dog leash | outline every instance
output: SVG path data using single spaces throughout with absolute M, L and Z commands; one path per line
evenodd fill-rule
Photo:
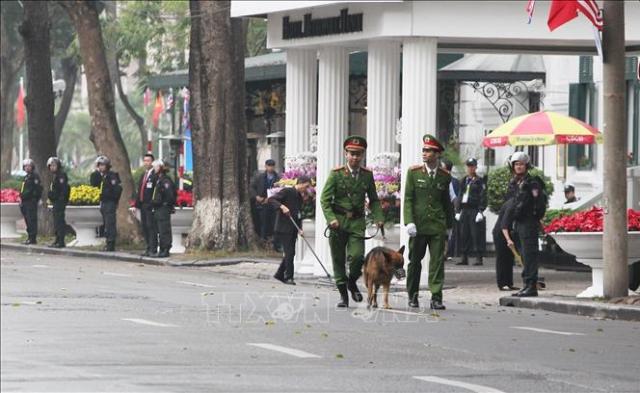
M 377 227 L 376 232 L 371 236 L 367 236 L 363 237 L 364 240 L 368 240 L 373 238 L 377 236 L 380 232 L 382 235 L 383 240 L 386 239 L 384 229 L 383 227 Z M 324 231 L 324 237 L 326 238 L 330 238 L 330 235 L 331 231 L 340 232 L 345 232 L 340 229 L 341 228 L 335 229 L 331 228 L 328 224 Z

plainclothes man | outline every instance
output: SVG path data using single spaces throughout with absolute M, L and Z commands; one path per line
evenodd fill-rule
M 156 160 L 152 163 L 156 178 L 156 182 L 154 187 L 152 196 L 153 214 L 157 227 L 157 232 L 153 235 L 158 237 L 159 247 L 159 252 L 150 256 L 157 257 L 168 257 L 172 245 L 171 216 L 175 211 L 176 193 L 176 189 L 173 182 L 167 174 L 168 166 L 163 160 Z
M 28 158 L 23 160 L 22 167 L 26 174 L 22 182 L 20 193 L 21 202 L 20 203 L 20 209 L 25 221 L 28 238 L 22 244 L 36 244 L 38 222 L 37 211 L 39 201 L 43 191 L 40 178 L 36 172 L 35 162 L 32 159 Z
M 250 193 L 252 203 L 255 207 L 258 224 L 258 231 L 259 235 L 263 240 L 267 240 L 273 233 L 275 215 L 275 211 L 271 205 L 267 203 L 267 191 L 271 188 L 280 180 L 280 176 L 275 170 L 275 162 L 272 158 L 265 161 L 265 171 L 257 174 L 251 182 Z
M 298 178 L 294 187 L 284 187 L 277 193 L 269 198 L 269 202 L 277 211 L 275 226 L 275 236 L 277 241 L 282 245 L 284 254 L 282 261 L 274 277 L 278 280 L 286 284 L 295 285 L 293 278 L 294 274 L 294 266 L 295 248 L 297 235 L 303 235 L 302 230 L 298 231 L 297 227 L 290 221 L 293 219 L 298 228 L 302 228 L 302 217 L 301 212 L 305 195 L 311 183 L 310 178 L 303 175 Z
M 337 287 L 340 293 L 341 300 L 336 307 L 348 307 L 349 302 L 347 290 L 351 291 L 352 299 L 357 302 L 361 302 L 363 298 L 356 284 L 357 279 L 361 276 L 364 259 L 364 241 L 366 225 L 365 218 L 365 198 L 368 197 L 373 220 L 380 228 L 383 224 L 383 214 L 376 190 L 372 171 L 360 166 L 367 144 L 366 138 L 359 136 L 350 136 L 343 143 L 347 164 L 333 169 L 329 175 L 322 191 L 320 203 L 326 220 L 330 228 L 329 244 L 330 244 L 334 275 Z M 346 261 L 349 261 L 349 276 L 346 272 Z
M 487 198 L 486 185 L 483 179 L 477 175 L 477 159 L 471 158 L 466 161 L 466 167 L 467 175 L 461 180 L 461 194 L 459 208 L 455 216 L 456 221 L 460 222 L 461 230 L 462 261 L 456 265 L 469 265 L 468 259 L 470 255 L 475 255 L 476 259 L 474 265 L 478 266 L 483 264 L 483 254 L 485 250 L 484 223 L 485 218 L 483 213 L 487 205 Z
M 100 209 L 103 219 L 105 229 L 106 245 L 104 251 L 115 251 L 115 245 L 117 233 L 116 226 L 116 210 L 122 191 L 121 182 L 118 173 L 111 171 L 111 164 L 110 159 L 105 156 L 99 156 L 96 160 L 96 170 L 90 175 L 90 184 L 95 187 L 100 187 Z
M 537 296 L 538 270 L 538 233 L 540 226 L 539 222 L 545 215 L 547 199 L 542 179 L 536 176 L 532 176 L 527 172 L 531 168 L 529 156 L 523 152 L 515 152 L 510 159 L 513 176 L 510 188 L 515 187 L 515 198 L 513 204 L 506 210 L 507 220 L 513 220 L 514 230 L 518 237 L 517 247 L 522 255 L 524 266 L 522 273 L 524 288 L 512 296 L 525 297 Z M 509 230 L 503 227 L 502 231 L 509 248 L 516 244 L 511 237 Z
M 54 225 L 55 241 L 49 246 L 55 248 L 62 248 L 66 246 L 64 240 L 66 232 L 65 211 L 70 195 L 70 188 L 68 182 L 68 178 L 62 167 L 62 161 L 57 157 L 50 157 L 47 161 L 47 166 L 49 170 L 54 176 L 49 189 L 48 198 L 52 203 L 52 210 Z
M 154 155 L 149 153 L 144 155 L 143 160 L 144 171 L 140 177 L 138 191 L 135 203 L 135 207 L 140 210 L 141 222 L 146 245 L 146 249 L 142 255 L 149 256 L 158 252 L 157 225 L 153 216 L 152 197 L 156 180 L 156 176 L 152 164 L 154 161 Z
M 410 237 L 409 244 L 409 260 L 407 278 L 407 288 L 409 299 L 409 307 L 419 308 L 418 298 L 422 263 L 428 245 L 430 254 L 429 269 L 429 286 L 432 296 L 430 304 L 431 309 L 440 310 L 446 309 L 442 302 L 442 291 L 444 280 L 444 248 L 448 230 L 452 229 L 453 219 L 453 210 L 449 190 L 451 179 L 449 173 L 442 169 L 438 162 L 439 156 L 444 150 L 442 144 L 432 135 L 426 134 L 423 138 L 423 145 L 422 154 L 423 164 L 412 166 L 407 172 L 404 199 L 405 206 L 404 217 L 407 233 Z

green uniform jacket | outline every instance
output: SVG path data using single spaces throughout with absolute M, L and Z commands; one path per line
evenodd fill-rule
M 373 222 L 382 222 L 384 219 L 383 214 L 376 190 L 373 174 L 369 169 L 360 167 L 358 178 L 354 179 L 346 166 L 341 166 L 331 171 L 322 191 L 320 202 L 327 224 L 337 219 L 341 230 L 363 236 L 366 225 L 364 216 L 357 218 L 347 218 L 345 214 L 334 212 L 332 205 L 338 206 L 342 210 L 363 213 L 365 205 L 365 197 L 368 196 L 369 200 L 369 204 L 373 217 Z
M 424 165 L 416 165 L 409 169 L 406 177 L 404 199 L 404 224 L 414 223 L 417 229 L 417 233 L 421 235 L 432 235 L 445 233 L 447 229 L 451 229 L 453 222 L 453 207 L 450 199 L 449 188 L 451 177 L 448 173 L 440 168 L 438 168 L 434 179 L 430 177 Z

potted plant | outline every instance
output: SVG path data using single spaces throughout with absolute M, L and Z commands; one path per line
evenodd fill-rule
M 3 238 L 16 238 L 20 237 L 16 228 L 16 221 L 22 218 L 19 204 L 20 200 L 20 192 L 11 188 L 5 188 L 0 190 L 0 237 Z
M 66 209 L 66 220 L 69 225 L 73 227 L 76 233 L 76 239 L 69 244 L 69 246 L 86 246 L 101 245 L 101 240 L 96 237 L 96 228 L 103 224 L 102 218 L 99 207 L 100 188 L 87 185 L 71 186 L 69 203 Z
M 569 215 L 559 217 L 551 221 L 545 228 L 545 232 L 553 237 L 557 244 L 565 251 L 576 256 L 577 261 L 592 267 L 592 286 L 580 293 L 577 297 L 599 297 L 603 296 L 603 213 L 601 207 L 593 207 L 592 209 L 573 213 Z M 640 259 L 640 211 L 628 209 L 628 265 Z
M 171 216 L 172 234 L 172 247 L 170 251 L 173 253 L 184 253 L 185 249 L 183 241 L 183 234 L 187 234 L 190 230 L 193 219 L 193 195 L 191 191 L 179 190 L 177 191 L 176 208 L 175 213 Z

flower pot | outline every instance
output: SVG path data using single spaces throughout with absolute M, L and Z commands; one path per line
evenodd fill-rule
M 584 291 L 577 295 L 577 297 L 603 297 L 603 269 L 604 265 L 602 248 L 603 246 L 603 232 L 558 232 L 550 234 L 556 242 L 565 252 L 575 255 L 578 262 L 582 263 L 591 267 L 592 271 L 592 285 Z M 640 232 L 636 231 L 632 232 L 628 232 L 628 258 L 627 263 L 630 264 L 635 261 L 640 260 Z
M 184 253 L 185 249 L 183 241 L 183 234 L 187 234 L 190 231 L 193 219 L 193 207 L 184 207 L 182 208 L 176 208 L 175 213 L 171 216 L 172 236 L 172 246 L 170 252 L 173 253 Z
M 0 225 L 1 223 L 0 232 L 0 238 L 17 238 L 21 235 L 17 232 L 16 225 L 16 221 L 22 218 L 19 203 L 0 203 Z
M 76 239 L 67 245 L 69 246 L 76 247 L 101 245 L 104 241 L 96 237 L 96 228 L 102 225 L 103 221 L 99 206 L 91 205 L 93 206 L 67 206 L 66 211 L 65 218 L 68 224 L 73 227 L 76 233 Z

